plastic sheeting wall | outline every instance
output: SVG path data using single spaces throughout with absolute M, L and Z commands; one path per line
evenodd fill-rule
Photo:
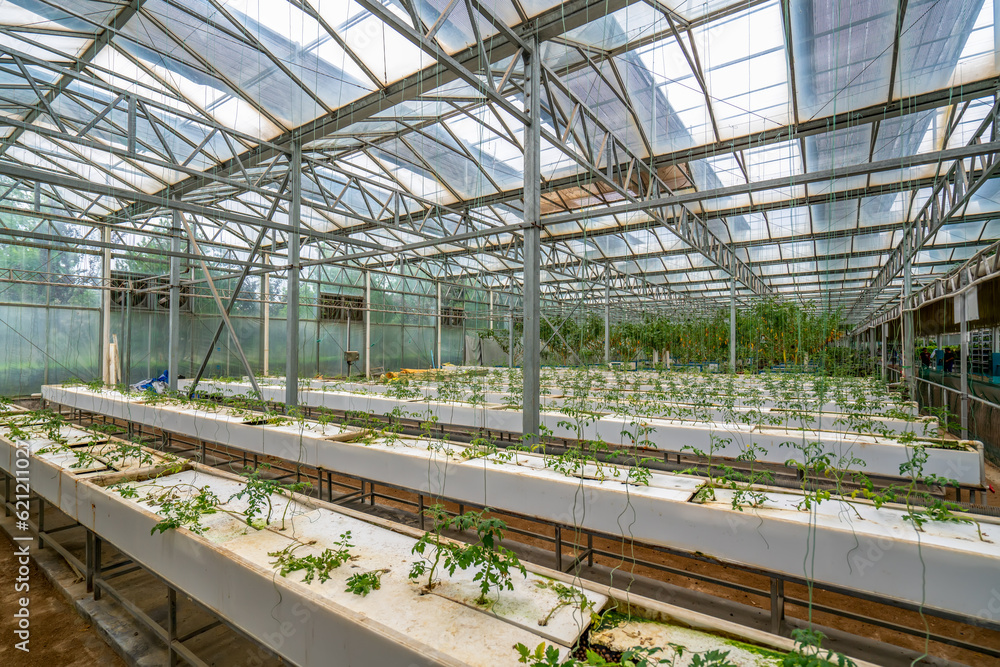
M 364 295 L 364 275 L 360 270 L 332 265 L 314 266 L 302 272 L 299 341 L 300 377 L 345 375 L 344 350 L 358 350 L 361 359 L 351 372 L 362 374 L 366 355 L 370 355 L 372 372 L 464 362 L 464 334 L 489 327 L 489 294 L 478 286 L 441 283 L 441 308 L 462 308 L 464 323 L 441 328 L 441 359 L 436 359 L 438 284 L 424 275 L 389 274 L 371 273 L 371 348 L 364 350 L 364 321 L 318 321 L 318 294 Z M 41 385 L 75 379 L 87 381 L 101 377 L 101 257 L 96 253 L 78 253 L 0 245 L 0 267 L 29 273 L 19 280 L 3 280 L 13 274 L 0 274 L 0 396 L 23 396 L 38 392 Z M 270 306 L 261 301 L 262 281 L 257 275 L 248 277 L 230 316 L 245 355 L 256 374 L 264 371 L 263 308 L 269 308 L 268 371 L 274 375 L 284 375 L 287 345 L 285 306 L 286 280 L 278 273 L 268 280 Z M 121 360 L 130 362 L 129 383 L 160 374 L 168 365 L 168 320 L 166 308 L 131 309 L 131 324 L 119 306 L 111 309 L 110 333 L 118 338 Z M 191 287 L 192 297 L 181 315 L 179 374 L 193 378 L 222 319 L 206 284 L 198 283 Z M 228 330 L 224 330 L 213 350 L 205 373 L 209 376 L 241 376 L 245 373 Z M 164 274 L 168 264 L 139 257 L 113 260 L 112 269 L 148 275 Z M 495 293 L 495 327 L 506 328 L 508 309 L 518 301 L 505 294 Z M 216 279 L 216 285 L 225 300 L 236 285 L 234 279 Z M 202 279 L 201 269 L 183 272 L 183 278 Z
M 373 373 L 405 368 L 424 368 L 443 363 L 462 364 L 464 357 L 464 332 L 489 327 L 485 312 L 478 313 L 468 304 L 466 326 L 443 326 L 442 333 L 441 360 L 436 359 L 435 320 L 434 316 L 373 312 L 370 350 L 364 350 L 364 323 L 360 322 L 347 322 L 315 321 L 315 308 L 302 308 L 313 316 L 299 321 L 299 351 L 300 377 L 320 374 L 330 376 L 345 375 L 348 370 L 343 353 L 346 349 L 358 350 L 361 356 L 351 373 L 363 373 L 365 354 L 370 354 Z M 100 346 L 101 314 L 100 308 L 48 307 L 38 304 L 0 305 L 0 396 L 23 396 L 38 392 L 41 385 L 75 379 L 87 381 L 101 377 Z M 166 311 L 132 310 L 130 332 L 122 310 L 111 311 L 111 333 L 118 338 L 122 362 L 130 361 L 129 383 L 157 375 L 167 368 L 168 324 Z M 195 301 L 194 313 L 181 313 L 179 374 L 193 378 L 222 319 L 206 307 L 215 305 L 201 299 Z M 248 361 L 256 374 L 264 372 L 263 320 L 255 303 L 256 314 L 234 315 L 231 320 Z M 224 330 L 213 350 L 205 373 L 209 376 L 239 376 L 246 375 L 228 330 Z M 286 325 L 282 306 L 272 305 L 272 311 L 282 310 L 282 317 L 269 317 L 269 373 L 284 375 L 287 346 Z M 98 298 L 98 290 L 86 290 Z

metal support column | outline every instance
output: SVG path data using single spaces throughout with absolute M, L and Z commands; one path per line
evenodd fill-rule
M 488 294 L 488 311 L 489 323 L 488 328 L 492 331 L 494 328 L 494 324 L 493 320 L 494 312 L 494 308 L 493 291 L 489 289 Z
M 909 397 L 914 401 L 916 396 L 916 380 L 914 359 L 915 355 L 914 348 L 913 314 L 911 308 L 912 280 L 911 261 L 909 249 L 909 235 L 904 232 L 904 249 L 903 294 L 901 311 L 902 337 L 902 368 L 906 382 Z
M 730 372 L 735 374 L 736 370 L 736 275 L 734 270 L 731 277 L 730 304 L 730 319 L 729 354 Z
M 43 311 L 44 320 L 43 327 L 44 332 L 43 347 L 43 385 L 49 384 L 50 357 L 51 357 L 49 348 L 51 300 L 51 281 L 47 280 L 45 286 L 45 307 Z M 37 214 L 41 215 L 41 182 L 35 181 L 33 194 L 34 204 L 33 210 Z M 51 263 L 51 251 L 46 247 L 41 250 L 42 263 L 41 270 L 50 273 L 52 272 Z M 42 219 L 41 224 L 46 226 L 49 233 L 54 231 L 49 221 Z
M 888 340 L 887 335 L 888 327 L 888 323 L 884 323 L 881 325 L 882 333 L 881 366 L 881 376 L 883 381 L 887 381 L 887 350 Z
M 111 272 L 111 225 L 105 225 L 102 231 L 102 240 L 106 244 L 102 252 L 101 277 L 104 288 L 101 293 L 101 340 L 100 353 L 102 382 L 107 383 L 111 382 L 110 371 L 111 313 L 111 292 L 110 288 Z
M 770 598 L 771 602 L 770 617 L 770 632 L 776 635 L 780 633 L 785 614 L 785 604 L 784 581 L 776 578 L 772 578 L 770 584 Z
M 513 369 L 514 353 L 514 322 L 513 309 L 510 309 L 508 316 L 508 367 Z
M 968 439 L 968 409 L 969 405 L 968 384 L 969 335 L 967 321 L 968 291 L 962 291 L 956 298 L 960 313 L 960 341 L 961 345 L 960 352 L 960 409 L 961 439 Z
M 169 294 L 168 329 L 168 384 L 170 390 L 176 392 L 178 388 L 179 358 L 180 348 L 180 315 L 179 311 L 180 303 L 180 257 L 176 254 L 169 259 L 169 279 L 170 283 Z M 179 211 L 173 209 L 172 213 L 171 236 L 171 248 L 174 253 L 179 253 L 181 249 L 181 224 Z
M 298 365 L 299 317 L 299 287 L 300 259 L 299 255 L 301 215 L 301 145 L 296 139 L 292 144 L 292 151 L 289 168 L 291 197 L 289 215 L 289 224 L 291 228 L 288 237 L 287 311 L 286 315 L 287 333 L 285 382 L 286 388 L 285 402 L 286 408 L 297 405 L 299 369 Z
M 436 282 L 436 335 L 435 360 L 437 367 L 443 367 L 441 356 L 442 344 L 442 292 L 440 282 Z
M 532 441 L 537 441 L 540 415 L 540 266 L 541 262 L 540 243 L 540 131 L 541 124 L 540 101 L 541 71 L 537 40 L 534 36 L 529 43 L 531 51 L 524 55 L 526 109 L 528 117 L 524 137 L 524 209 L 523 284 L 523 371 L 522 434 L 533 436 Z
M 372 317 L 371 304 L 371 276 L 369 271 L 364 271 L 364 304 L 365 308 L 364 313 L 364 362 L 365 376 L 371 378 L 371 365 L 370 361 L 371 347 L 371 321 Z
M 262 375 L 269 375 L 269 354 L 270 322 L 270 273 L 261 274 L 262 304 L 261 303 L 263 323 L 262 321 Z M 262 253 L 262 261 L 265 265 L 269 264 L 269 253 Z
M 604 322 L 604 361 L 605 365 L 610 365 L 610 265 L 606 263 L 605 268 Z
M 178 639 L 177 624 L 177 603 L 176 592 L 174 588 L 168 585 L 167 588 L 168 606 L 167 617 L 167 630 L 168 662 L 169 666 L 173 667 L 178 664 L 178 656 L 174 647 L 174 642 Z

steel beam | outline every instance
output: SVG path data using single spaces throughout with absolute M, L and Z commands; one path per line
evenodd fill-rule
M 364 355 L 364 366 L 366 379 L 371 377 L 371 361 L 370 357 L 372 348 L 371 337 L 372 311 L 371 288 L 371 275 L 369 271 L 363 271 L 364 289 L 364 344 L 365 348 Z
M 443 367 L 443 361 L 441 358 L 442 342 L 443 324 L 442 291 L 440 281 L 435 281 L 436 293 L 436 301 L 435 340 L 435 359 L 437 367 Z
M 736 281 L 735 274 L 732 274 L 730 284 L 730 332 L 729 349 L 730 372 L 735 374 L 737 361 L 736 357 L 737 353 L 737 334 L 736 327 L 737 323 L 736 310 Z
M 605 365 L 610 365 L 610 286 L 610 267 L 606 263 L 605 268 L 604 303 L 604 359 Z
M 969 354 L 968 307 L 968 289 L 964 289 L 955 297 L 956 305 L 960 313 L 960 339 L 961 343 L 960 360 L 960 420 L 961 436 L 963 440 L 968 439 L 969 431 L 969 395 L 968 388 Z
M 904 254 L 905 258 L 903 270 L 902 302 L 902 367 L 910 400 L 915 400 L 916 386 L 915 372 L 916 368 L 915 360 L 912 303 L 912 272 L 911 268 L 912 254 L 907 251 Z M 907 236 L 904 231 L 904 246 L 907 242 Z
M 176 254 L 170 258 L 169 277 L 170 288 L 169 293 L 168 336 L 168 380 L 169 388 L 172 392 L 176 392 L 178 387 L 180 340 L 180 259 Z M 177 210 L 172 215 L 172 233 L 171 244 L 172 250 L 176 253 L 180 253 L 181 235 L 181 227 L 180 214 Z
M 540 401 L 540 268 L 541 261 L 540 242 L 540 159 L 541 137 L 541 59 L 536 38 L 531 38 L 531 50 L 523 55 L 525 74 L 525 100 L 528 120 L 524 128 L 524 201 L 523 304 L 524 321 L 523 332 L 523 372 L 522 435 L 536 443 L 539 437 Z

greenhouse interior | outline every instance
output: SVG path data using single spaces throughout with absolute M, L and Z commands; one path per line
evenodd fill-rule
M 0 418 L 2 661 L 4 665 L 499 667 L 998 666 L 1000 658 L 1000 0 L 0 0 Z

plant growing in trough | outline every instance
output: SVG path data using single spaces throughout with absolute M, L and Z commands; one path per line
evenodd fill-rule
M 329 581 L 331 571 L 339 567 L 352 558 L 348 550 L 355 545 L 350 543 L 351 531 L 346 531 L 335 544 L 333 549 L 327 548 L 317 555 L 296 556 L 295 551 L 306 544 L 299 542 L 294 542 L 284 549 L 274 552 L 269 552 L 268 555 L 275 559 L 271 564 L 278 569 L 278 573 L 283 577 L 295 571 L 305 571 L 303 583 L 310 584 L 316 577 L 322 583 Z
M 247 508 L 243 513 L 248 526 L 261 529 L 269 525 L 272 517 L 273 509 L 272 495 L 290 496 L 294 492 L 299 492 L 310 486 L 309 482 L 287 483 L 281 483 L 276 480 L 263 479 L 260 471 L 270 469 L 270 464 L 262 463 L 256 468 L 246 468 L 244 472 L 245 484 L 240 490 L 229 497 L 228 502 L 238 499 L 247 501 Z M 288 509 L 291 503 L 289 502 L 282 513 L 282 530 L 285 530 L 285 521 Z M 266 513 L 261 521 L 262 526 L 255 525 L 254 519 L 263 512 L 266 506 Z
M 347 587 L 344 591 L 365 597 L 374 590 L 379 590 L 381 587 L 381 582 L 382 570 L 377 570 L 361 573 L 357 573 L 348 578 L 346 582 Z
M 526 578 L 527 572 L 515 553 L 501 545 L 507 526 L 500 519 L 485 517 L 487 510 L 480 512 L 471 511 L 450 518 L 442 505 L 435 505 L 424 511 L 434 522 L 434 531 L 425 533 L 413 547 L 412 554 L 419 554 L 420 559 L 412 563 L 409 578 L 417 580 L 426 575 L 427 581 L 425 587 L 428 591 L 434 587 L 440 567 L 452 575 L 458 570 L 476 569 L 473 580 L 479 584 L 480 595 L 476 600 L 476 604 L 488 605 L 490 590 L 496 589 L 498 596 L 502 589 L 513 590 L 512 572 L 518 571 Z M 442 536 L 442 532 L 449 529 L 463 532 L 471 530 L 476 534 L 476 541 L 469 544 L 453 542 Z
M 582 617 L 585 617 L 588 611 L 593 609 L 593 603 L 589 600 L 581 589 L 563 584 L 554 580 L 542 580 L 536 582 L 536 587 L 553 591 L 557 597 L 557 602 L 543 618 L 538 620 L 538 626 L 547 626 L 552 617 L 561 609 L 572 607 L 579 610 Z
M 521 643 L 514 645 L 519 654 L 519 662 L 534 667 L 655 667 L 662 664 L 671 667 L 682 664 L 692 667 L 738 667 L 728 660 L 729 652 L 716 649 L 703 652 L 689 652 L 686 647 L 670 643 L 667 648 L 635 646 L 622 651 L 618 661 L 610 661 L 591 649 L 586 649 L 586 659 L 582 661 L 572 657 L 563 660 L 559 660 L 559 650 L 552 645 L 539 644 L 533 651 Z M 671 654 L 664 658 L 668 650 Z
M 199 535 L 205 533 L 207 529 L 200 521 L 203 516 L 216 513 L 221 502 L 218 496 L 208 486 L 198 487 L 188 484 L 180 484 L 160 489 L 158 493 L 151 491 L 146 495 L 146 501 L 153 506 L 158 506 L 157 513 L 163 517 L 151 530 L 149 534 L 160 533 L 183 527 Z M 191 492 L 184 494 L 185 489 Z

